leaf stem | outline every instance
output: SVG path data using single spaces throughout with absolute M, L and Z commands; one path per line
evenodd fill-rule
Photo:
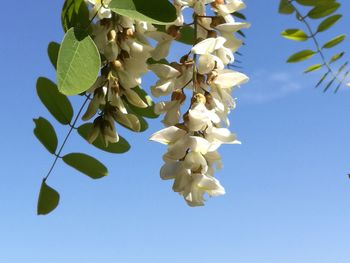
M 62 158 L 61 155 L 61 153 L 69 138 L 72 132 L 75 128 L 75 126 L 86 104 L 89 100 L 90 98 L 90 94 L 85 100 L 80 109 L 72 124 L 70 127 L 69 131 L 66 136 L 59 150 L 55 156 L 56 156 L 52 165 L 46 176 L 44 177 L 44 181 L 46 181 L 51 174 L 58 160 L 58 159 Z

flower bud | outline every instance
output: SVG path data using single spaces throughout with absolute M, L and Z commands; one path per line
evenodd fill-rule
M 116 38 L 117 38 L 117 34 L 115 30 L 114 29 L 110 31 L 109 31 L 107 35 L 107 38 L 109 42 L 115 42 Z
M 206 99 L 204 95 L 200 93 L 196 93 L 192 98 L 191 100 L 191 104 L 195 104 L 200 103 L 204 104 L 206 103 Z
M 113 70 L 118 71 L 124 68 L 123 67 L 123 66 L 120 60 L 116 60 L 112 62 L 111 61 L 111 65 L 113 69 Z
M 180 101 L 180 103 L 182 103 L 186 100 L 186 96 L 182 90 L 176 90 L 172 93 L 171 100 L 174 101 Z

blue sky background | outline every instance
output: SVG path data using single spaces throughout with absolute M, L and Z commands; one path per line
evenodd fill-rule
M 110 176 L 99 181 L 93 181 L 59 162 L 49 182 L 62 194 L 59 208 L 49 216 L 39 217 L 35 214 L 37 197 L 41 181 L 53 159 L 32 135 L 33 117 L 44 116 L 60 127 L 40 103 L 35 92 L 36 78 L 41 75 L 56 79 L 46 54 L 46 46 L 50 40 L 61 41 L 60 16 L 61 0 L 50 1 L 16 1 L 4 7 L 2 34 L 0 45 L 2 90 L 0 108 L 2 115 L 0 135 L 1 178 L 0 191 L 0 262 L 9 263 L 115 262 L 136 263 L 142 262 L 159 263 L 191 262 L 284 263 L 350 263 L 350 182 L 346 175 L 350 170 L 350 95 L 349 90 L 343 90 L 336 95 L 312 88 L 320 74 L 306 76 L 301 73 L 311 62 L 288 66 L 284 61 L 293 52 L 310 47 L 312 43 L 294 43 L 281 38 L 278 33 L 286 28 L 296 26 L 295 20 L 276 14 L 277 1 L 247 0 L 248 8 L 245 12 L 253 26 L 247 33 L 247 44 L 243 49 L 244 70 L 252 79 L 237 92 L 238 108 L 232 114 L 232 128 L 243 142 L 242 146 L 224 146 L 221 151 L 225 168 L 217 174 L 228 193 L 223 197 L 210 199 L 204 208 L 188 208 L 180 197 L 171 191 L 171 182 L 161 181 L 158 175 L 165 147 L 148 141 L 148 137 L 161 127 L 158 120 L 150 122 L 150 129 L 143 134 L 134 134 L 118 129 L 132 144 L 132 150 L 127 154 L 115 156 L 99 152 L 75 135 L 71 138 L 65 152 L 78 151 L 90 153 L 109 165 Z M 346 16 L 323 40 L 348 31 L 350 2 L 343 0 L 341 12 Z M 61 139 L 66 133 L 67 127 L 57 129 Z M 151 77 L 145 80 L 144 87 L 148 87 L 155 80 Z M 337 48 L 348 51 L 349 41 Z M 175 53 L 181 54 L 184 50 L 178 47 Z

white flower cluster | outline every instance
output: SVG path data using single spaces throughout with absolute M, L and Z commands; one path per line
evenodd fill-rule
M 134 20 L 124 16 L 113 14 L 108 7 L 109 0 L 86 0 L 91 6 L 91 17 L 97 20 L 93 27 L 93 38 L 102 56 L 104 66 L 98 79 L 89 92 L 94 95 L 82 120 L 88 120 L 94 117 L 98 112 L 100 116 L 94 119 L 94 127 L 89 138 L 91 144 L 100 134 L 104 140 L 106 144 L 119 142 L 119 137 L 114 126 L 116 122 L 134 131 L 140 131 L 141 127 L 140 120 L 130 109 L 130 105 L 140 108 L 147 108 L 149 105 L 138 95 L 137 90 L 141 82 L 141 78 L 148 70 L 147 60 L 152 57 L 153 48 L 146 37 L 147 33 L 156 31 L 156 28 L 151 24 L 145 22 Z
M 151 88 L 152 94 L 156 97 L 171 95 L 171 100 L 158 103 L 155 108 L 156 112 L 165 115 L 163 121 L 166 128 L 152 135 L 150 139 L 167 145 L 168 149 L 163 158 L 165 163 L 160 171 L 161 179 L 174 179 L 173 190 L 181 194 L 190 206 L 199 206 L 204 205 L 204 195 L 215 196 L 222 195 L 226 192 L 214 175 L 215 170 L 221 168 L 221 158 L 217 150 L 221 144 L 235 144 L 239 143 L 234 135 L 228 129 L 229 124 L 228 115 L 235 106 L 235 101 L 231 96 L 232 89 L 244 83 L 249 79 L 244 74 L 228 69 L 228 65 L 234 62 L 233 53 L 242 45 L 242 41 L 236 38 L 234 33 L 241 29 L 249 26 L 249 24 L 236 22 L 231 14 L 245 7 L 244 3 L 239 0 L 174 0 L 178 13 L 178 18 L 174 25 L 168 27 L 168 37 L 163 39 L 170 39 L 176 36 L 171 29 L 180 28 L 185 24 L 182 9 L 189 7 L 194 9 L 194 27 L 197 44 L 194 45 L 189 53 L 182 57 L 179 63 L 163 64 L 155 64 L 148 67 L 159 77 L 158 82 Z M 181 116 L 181 110 L 186 104 L 185 88 L 192 91 L 189 109 Z M 212 16 L 206 16 L 207 8 L 210 4 Z

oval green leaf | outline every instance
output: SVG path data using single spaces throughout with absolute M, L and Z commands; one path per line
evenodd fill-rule
M 50 123 L 50 122 L 45 119 L 41 117 L 37 119 L 33 119 L 34 122 L 36 126 L 35 125 L 34 133 L 37 138 L 42 144 L 50 153 L 55 154 L 57 148 L 58 142 L 57 136 L 55 131 L 53 127 Z
M 306 60 L 312 57 L 316 54 L 314 51 L 310 50 L 304 50 L 299 52 L 298 52 L 289 57 L 287 61 L 289 63 L 294 63 Z
M 109 8 L 114 12 L 121 15 L 126 16 L 130 18 L 155 24 L 163 25 L 171 23 L 177 19 L 176 11 L 175 7 L 167 0 L 113 0 L 109 3 Z
M 56 70 L 57 66 L 57 62 L 58 56 L 60 46 L 61 45 L 55 42 L 50 42 L 47 50 L 50 61 Z
M 93 179 L 98 179 L 108 175 L 108 171 L 106 167 L 100 162 L 94 158 L 88 155 L 80 153 L 70 153 L 72 154 L 68 154 L 63 157 L 63 161 L 68 165 L 80 172 L 88 176 Z
M 59 91 L 66 95 L 76 95 L 84 92 L 90 88 L 95 82 L 98 76 L 101 65 L 100 54 L 94 42 L 89 35 L 87 35 L 86 31 L 75 28 L 71 28 L 67 32 L 64 38 L 59 51 L 57 66 L 57 79 Z
M 37 206 L 37 214 L 40 215 L 46 215 L 53 211 L 57 207 L 59 203 L 60 197 L 59 193 L 57 191 L 46 184 L 45 178 L 42 182 L 39 195 Z
M 322 68 L 323 65 L 321 64 L 316 64 L 314 65 L 313 65 L 307 68 L 304 72 L 304 73 L 308 73 L 311 72 L 316 71 Z
M 335 12 L 340 6 L 340 4 L 335 2 L 331 2 L 331 1 L 329 2 L 325 2 L 314 7 L 307 15 L 309 18 L 316 19 L 322 18 L 327 16 Z
M 324 48 L 328 49 L 333 47 L 341 43 L 346 37 L 346 36 L 347 35 L 343 34 L 341 35 L 340 35 L 332 39 L 326 43 L 324 44 L 322 48 Z
M 282 36 L 288 39 L 294 40 L 297 41 L 305 41 L 309 38 L 307 34 L 303 31 L 299 29 L 287 29 L 281 33 Z
M 345 52 L 342 52 L 338 53 L 333 56 L 332 57 L 330 61 L 330 64 L 335 62 L 342 58 L 344 56 Z
M 73 117 L 73 109 L 71 104 L 67 97 L 59 92 L 57 86 L 50 80 L 41 76 L 37 81 L 37 93 L 41 101 L 52 115 L 54 116 L 56 120 L 62 124 L 67 125 L 70 123 Z
M 110 153 L 115 153 L 117 154 L 124 153 L 130 150 L 130 145 L 124 138 L 119 135 L 119 142 L 117 143 L 109 143 L 107 148 L 101 136 L 99 135 L 92 145 L 93 145 L 97 148 Z M 78 128 L 78 134 L 88 142 L 88 139 L 90 134 L 93 127 L 93 123 L 86 123 L 88 124 L 84 124 L 79 127 Z
M 342 16 L 343 15 L 338 14 L 327 18 L 323 21 L 322 21 L 318 27 L 317 32 L 323 32 L 330 28 L 336 23 L 337 23 Z

